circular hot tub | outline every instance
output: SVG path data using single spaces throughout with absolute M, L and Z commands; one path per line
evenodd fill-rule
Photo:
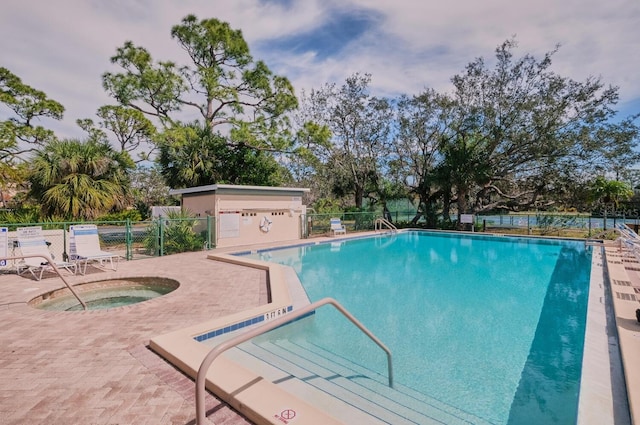
M 132 277 L 128 278 L 110 279 L 75 285 L 74 289 L 87 306 L 87 310 L 100 310 L 130 305 L 153 299 L 171 292 L 179 287 L 179 282 L 173 279 L 157 277 Z M 67 288 L 63 288 L 43 294 L 29 301 L 29 305 L 39 309 L 58 311 L 78 311 L 83 310 L 82 306 Z

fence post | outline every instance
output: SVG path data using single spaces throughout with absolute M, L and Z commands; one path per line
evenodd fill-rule
M 530 235 L 531 235 L 530 217 L 530 216 L 531 215 L 527 214 L 527 234 Z
M 212 235 L 211 228 L 212 230 L 211 223 L 211 216 L 207 214 L 207 249 L 212 249 Z
M 63 223 L 63 254 L 62 252 L 63 261 L 68 261 L 69 257 L 67 251 L 67 222 Z
M 129 218 L 126 218 L 125 225 L 125 235 L 126 255 L 126 259 L 131 261 L 132 257 L 132 241 L 133 239 L 132 234 L 131 223 Z
M 155 225 L 154 226 L 156 230 L 155 240 L 156 248 L 155 252 L 157 256 L 162 256 L 162 231 L 161 227 L 162 225 L 162 221 L 161 217 L 157 217 L 153 220 L 155 221 Z

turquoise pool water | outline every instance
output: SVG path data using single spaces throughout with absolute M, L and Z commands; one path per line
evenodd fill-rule
M 312 302 L 328 296 L 335 298 L 380 338 L 393 352 L 396 381 L 495 424 L 575 424 L 579 391 L 590 266 L 590 253 L 581 242 L 503 237 L 469 236 L 415 232 L 261 252 L 251 257 L 293 266 Z M 301 334 L 298 330 L 289 337 L 308 340 L 319 347 L 385 374 L 387 359 L 349 323 L 331 309 L 321 309 Z

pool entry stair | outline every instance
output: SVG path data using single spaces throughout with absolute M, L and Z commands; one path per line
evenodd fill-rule
M 358 423 L 406 425 L 411 424 L 489 424 L 490 422 L 438 400 L 398 384 L 391 388 L 386 384 L 386 377 L 375 371 L 370 370 L 306 341 L 293 342 L 285 339 L 271 339 L 242 344 L 233 350 L 233 357 L 271 382 L 298 397 L 321 408 L 343 423 L 348 424 Z
M 289 323 L 308 316 L 314 314 L 315 310 L 326 305 L 331 305 L 380 348 L 384 351 L 387 357 L 388 375 L 388 385 L 393 387 L 393 377 L 392 356 L 390 350 L 374 335 L 342 306 L 335 300 L 331 298 L 324 298 L 299 309 L 294 313 L 276 318 L 272 321 L 246 331 L 234 336 L 227 340 L 218 344 L 211 350 L 207 354 L 202 361 L 198 369 L 196 379 L 196 425 L 204 424 L 206 420 L 205 405 L 205 400 L 206 382 L 209 371 L 215 360 L 227 351 L 241 344 L 272 330 L 280 328 Z M 285 409 L 287 416 L 296 414 Z
M 376 232 L 381 231 L 385 228 L 389 230 L 388 231 L 392 233 L 396 233 L 398 230 L 396 226 L 386 219 L 384 218 L 377 218 L 374 222 L 374 229 Z

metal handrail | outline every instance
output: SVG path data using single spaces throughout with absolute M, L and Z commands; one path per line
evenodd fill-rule
M 377 231 L 378 229 L 378 225 L 380 225 L 380 230 L 382 230 L 382 225 L 386 226 L 388 228 L 392 231 L 396 231 L 398 230 L 396 226 L 391 223 L 391 222 L 384 218 L 377 218 L 374 223 L 374 230 Z
M 393 379 L 392 356 L 391 351 L 361 323 L 333 298 L 325 298 L 301 308 L 247 332 L 237 336 L 218 345 L 208 353 L 199 367 L 196 379 L 196 425 L 204 425 L 206 420 L 205 403 L 205 383 L 208 370 L 215 359 L 224 352 L 240 344 L 303 316 L 315 310 L 320 307 L 328 304 L 332 305 L 363 332 L 373 341 L 384 350 L 387 355 L 389 386 L 393 388 Z
M 46 260 L 49 266 L 51 266 L 61 279 L 67 287 L 79 302 L 82 306 L 84 310 L 87 310 L 87 305 L 82 300 L 77 293 L 67 281 L 60 272 L 60 271 L 51 258 L 45 255 L 34 254 L 32 255 L 27 255 L 7 257 L 0 257 L 0 260 L 16 260 L 28 258 L 42 258 Z

